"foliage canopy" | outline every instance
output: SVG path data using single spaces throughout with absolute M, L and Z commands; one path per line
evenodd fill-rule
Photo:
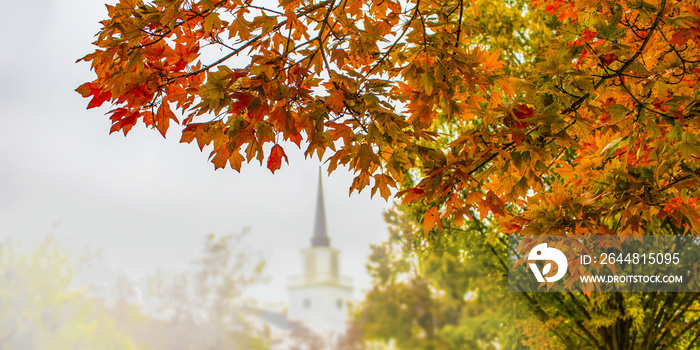
M 275 3 L 234 0 L 158 0 L 151 2 L 123 0 L 111 7 L 94 44 L 99 48 L 81 59 L 90 62 L 98 77 L 76 89 L 90 100 L 89 109 L 110 101 L 112 130 L 127 133 L 139 120 L 165 134 L 173 121 L 183 125 L 180 141 L 212 146 L 211 159 L 217 169 L 228 165 L 239 170 L 243 161 L 263 160 L 274 173 L 287 158 L 281 142 L 287 139 L 327 162 L 331 172 L 341 163 L 357 173 L 350 191 L 369 187 L 386 199 L 396 187 L 405 204 L 423 199 L 432 205 L 423 220 L 425 233 L 451 216 L 459 227 L 472 207 L 484 217 L 492 212 L 508 232 L 551 234 L 641 233 L 650 222 L 662 220 L 681 231 L 700 233 L 700 218 L 696 209 L 699 143 L 698 53 L 700 18 L 697 2 L 672 0 L 580 1 L 551 0 L 486 2 L 457 0 L 375 1 L 353 0 L 285 0 Z

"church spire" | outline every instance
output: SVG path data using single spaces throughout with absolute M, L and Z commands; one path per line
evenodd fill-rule
M 319 166 L 319 174 L 318 189 L 315 220 L 314 229 L 314 233 L 312 239 L 311 238 L 312 247 L 329 247 L 329 239 L 327 233 L 326 221 L 325 214 L 324 204 L 322 183 L 321 178 L 321 169 Z

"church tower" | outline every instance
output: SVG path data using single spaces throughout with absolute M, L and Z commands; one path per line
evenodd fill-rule
M 321 174 L 320 168 L 314 228 L 310 247 L 302 250 L 302 275 L 290 277 L 288 286 L 289 306 L 289 319 L 299 320 L 315 331 L 322 333 L 344 330 L 346 318 L 348 313 L 348 304 L 352 297 L 352 283 L 350 278 L 340 276 L 339 265 L 339 250 L 332 248 L 327 232 Z

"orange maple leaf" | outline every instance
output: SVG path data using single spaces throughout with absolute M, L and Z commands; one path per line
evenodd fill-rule
M 425 192 L 426 191 L 418 188 L 409 188 L 409 189 L 402 191 L 398 192 L 396 196 L 396 197 L 400 197 L 403 196 L 402 203 L 402 205 L 414 202 L 422 198 Z
M 424 235 L 428 235 L 427 234 L 435 225 L 437 221 L 437 223 L 439 228 L 441 228 L 441 223 L 439 220 L 440 215 L 437 206 L 433 206 L 430 210 L 429 209 L 425 216 L 423 226 Z

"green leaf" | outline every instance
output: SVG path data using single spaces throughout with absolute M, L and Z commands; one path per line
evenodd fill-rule
M 607 151 L 614 152 L 618 147 L 622 139 L 623 141 L 624 137 L 620 137 L 620 138 L 615 139 L 606 145 L 600 152 L 602 154 L 606 152 Z

